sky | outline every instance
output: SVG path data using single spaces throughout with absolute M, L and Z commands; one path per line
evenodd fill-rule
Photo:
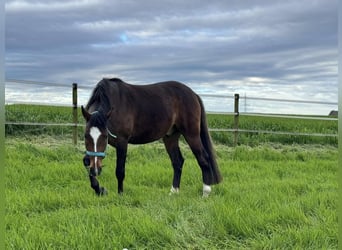
M 145 84 L 170 80 L 183 82 L 199 94 L 208 94 L 233 96 L 235 92 L 248 100 L 241 102 L 241 111 L 252 112 L 328 114 L 330 110 L 337 109 L 337 105 L 327 105 L 267 102 L 247 99 L 252 97 L 338 102 L 338 0 L 243 0 L 213 0 L 209 1 L 193 0 L 148 0 L 144 1 L 72 0 L 34 0 L 30 1 L 16 0 L 6 0 L 5 5 L 6 19 L 5 23 L 6 45 L 5 64 L 6 78 L 52 83 L 69 84 L 76 82 L 84 89 L 79 96 L 80 104 L 86 103 L 92 88 L 104 77 L 118 77 L 131 84 Z M 58 102 L 69 102 L 69 96 L 62 87 L 19 85 L 12 82 L 6 82 L 6 99 L 54 100 Z M 228 98 L 203 97 L 206 109 L 213 111 L 232 111 L 233 100 Z

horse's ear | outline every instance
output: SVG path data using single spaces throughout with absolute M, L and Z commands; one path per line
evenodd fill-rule
M 84 117 L 87 122 L 88 120 L 89 122 L 91 115 L 83 106 L 82 104 L 81 108 L 83 117 Z
M 112 106 L 110 110 L 106 115 L 106 116 L 108 120 L 111 115 L 114 108 Z

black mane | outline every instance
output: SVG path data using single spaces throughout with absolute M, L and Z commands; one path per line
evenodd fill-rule
M 124 82 L 119 78 L 112 78 L 108 79 L 108 80 L 116 82 Z
M 95 110 L 106 113 L 111 109 L 110 101 L 108 96 L 106 86 L 108 83 L 107 79 L 102 79 L 97 85 L 93 91 L 93 92 L 90 98 L 86 107 L 86 108 L 88 111 L 91 106 L 94 106 L 94 110 Z

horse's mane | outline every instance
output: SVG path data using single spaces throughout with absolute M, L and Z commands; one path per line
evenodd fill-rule
M 119 78 L 114 78 L 106 79 L 105 77 L 105 80 L 108 80 L 118 82 L 124 82 Z
M 106 79 L 104 79 L 100 81 L 94 89 L 92 94 L 90 98 L 86 107 L 86 108 L 88 111 L 91 106 L 95 105 L 96 110 L 104 112 L 108 112 L 110 110 L 111 106 L 109 98 L 107 94 L 108 90 L 108 85 Z

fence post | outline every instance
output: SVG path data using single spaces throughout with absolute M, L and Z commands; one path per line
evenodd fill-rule
M 77 143 L 77 136 L 78 138 L 77 129 L 78 118 L 77 109 L 77 83 L 73 83 L 72 86 L 72 95 L 73 111 L 72 110 L 73 116 L 73 121 L 74 125 L 73 130 L 73 143 L 76 147 Z
M 234 131 L 234 146 L 236 146 L 238 142 L 238 136 L 239 120 L 239 94 L 235 94 L 234 97 Z

